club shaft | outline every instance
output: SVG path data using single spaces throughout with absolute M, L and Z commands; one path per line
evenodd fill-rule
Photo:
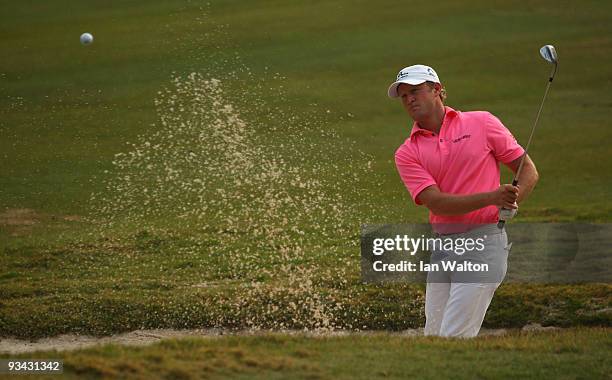
M 557 64 L 555 63 L 554 67 L 548 82 L 538 111 L 526 146 L 524 154 L 521 159 L 518 169 L 512 183 L 513 186 L 517 186 L 519 177 L 522 171 L 526 156 L 532 140 L 535 130 L 541 114 L 541 112 L 551 85 L 557 70 Z M 501 230 L 506 222 L 503 219 L 498 222 L 498 226 Z
M 521 174 L 525 159 L 527 155 L 534 133 L 542 111 L 544 104 L 552 82 L 552 75 L 549 80 L 543 97 L 538 111 L 536 116 L 535 121 L 530 134 L 527 144 L 525 148 L 525 153 L 521 159 L 520 164 L 513 182 L 514 185 L 516 185 Z

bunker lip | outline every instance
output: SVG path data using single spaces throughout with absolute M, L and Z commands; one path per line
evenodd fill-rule
M 324 329 L 316 330 L 266 330 L 262 329 L 240 330 L 233 330 L 213 328 L 206 329 L 187 329 L 183 330 L 167 329 L 140 330 L 104 337 L 96 337 L 84 335 L 67 334 L 30 341 L 8 338 L 0 338 L 0 354 L 15 354 L 54 350 L 59 351 L 69 351 L 104 345 L 114 344 L 128 346 L 144 346 L 154 344 L 163 340 L 187 338 L 221 338 L 227 336 L 258 336 L 281 335 L 311 338 L 327 338 L 351 336 L 358 336 L 381 335 L 397 336 L 409 338 L 423 336 L 423 328 L 411 329 L 398 331 L 370 330 L 328 330 Z M 521 331 L 526 332 L 557 331 L 561 328 L 550 326 L 543 327 L 538 324 L 529 324 L 520 329 L 490 329 L 482 328 L 478 337 L 497 336 L 503 336 Z

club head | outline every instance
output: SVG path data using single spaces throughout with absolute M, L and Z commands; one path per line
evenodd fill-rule
M 543 58 L 547 61 L 556 65 L 557 63 L 557 54 L 555 49 L 553 45 L 545 45 L 540 49 L 540 53 Z

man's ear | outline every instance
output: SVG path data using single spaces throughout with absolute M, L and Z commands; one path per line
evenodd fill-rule
M 435 93 L 436 95 L 440 95 L 442 88 L 441 84 L 438 83 L 434 83 L 434 87 Z

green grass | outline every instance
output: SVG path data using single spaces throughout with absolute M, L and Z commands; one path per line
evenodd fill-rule
M 463 111 L 485 109 L 497 115 L 524 145 L 545 86 L 549 68 L 536 54 L 540 45 L 554 43 L 560 56 L 560 66 L 530 152 L 542 177 L 530 199 L 521 207 L 519 221 L 610 222 L 611 159 L 607 142 L 612 138 L 607 119 L 612 103 L 610 76 L 612 6 L 606 2 L 465 2 L 448 1 L 413 5 L 404 13 L 395 2 L 342 1 L 308 3 L 271 1 L 244 2 L 226 1 L 206 7 L 183 1 L 145 2 L 131 1 L 112 8 L 105 2 L 9 2 L 0 16 L 0 94 L 0 213 L 7 209 L 34 209 L 37 223 L 32 226 L 0 225 L 0 336 L 39 337 L 74 331 L 102 335 L 144 327 L 246 327 L 253 318 L 264 327 L 312 327 L 312 315 L 305 312 L 292 321 L 290 303 L 307 304 L 311 294 L 320 297 L 320 304 L 333 309 L 335 301 L 342 303 L 333 322 L 342 327 L 395 330 L 423 325 L 423 290 L 421 285 L 361 285 L 358 270 L 358 232 L 360 223 L 426 222 L 426 209 L 413 206 L 394 168 L 393 153 L 409 134 L 410 122 L 398 104 L 386 98 L 386 87 L 400 68 L 416 62 L 434 65 L 448 89 L 450 105 Z M 175 75 L 181 78 L 194 71 L 223 80 L 224 88 L 235 90 L 230 98 L 253 120 L 267 120 L 268 112 L 252 104 L 266 104 L 305 119 L 316 116 L 305 136 L 319 146 L 345 146 L 346 160 L 361 165 L 360 151 L 372 160 L 372 171 L 357 171 L 359 190 L 342 203 L 330 192 L 325 202 L 349 205 L 355 212 L 334 237 L 311 235 L 297 264 L 319 268 L 313 289 L 292 295 L 293 282 L 261 273 L 276 270 L 275 246 L 260 250 L 252 260 L 259 271 L 232 266 L 215 251 L 220 239 L 235 239 L 231 232 L 216 234 L 217 225 L 201 222 L 197 230 L 179 225 L 172 213 L 144 222 L 119 220 L 119 227 L 99 233 L 101 227 L 86 219 L 68 222 L 64 216 L 95 217 L 90 194 L 106 194 L 102 179 L 113 175 L 114 154 L 127 152 L 139 136 L 150 136 L 160 128 L 153 100 Z M 610 284 L 544 285 L 503 284 L 497 293 L 484 325 L 518 327 L 531 321 L 565 326 L 610 324 Z M 288 128 L 273 132 L 253 122 L 251 131 L 281 156 L 280 144 L 289 143 Z M 256 280 L 281 292 L 264 292 L 236 306 L 228 306 L 244 292 L 242 285 Z M 337 156 L 322 163 L 321 179 L 332 184 L 350 176 L 331 167 Z M 284 155 L 295 167 L 312 165 L 308 151 Z M 80 32 L 93 32 L 95 42 L 86 48 L 77 43 Z M 313 226 L 301 219 L 298 227 L 327 232 L 331 225 Z M 232 247 L 239 251 L 254 242 L 247 237 Z M 335 264 L 347 268 L 346 284 L 341 274 L 333 274 Z M 320 129 L 338 132 L 333 140 L 316 132 Z M 193 287 L 204 282 L 215 286 Z M 283 85 L 282 97 L 275 89 Z M 276 72 L 286 79 L 273 79 Z
M 483 337 L 470 340 L 450 340 L 428 337 L 411 338 L 381 334 L 357 336 L 319 338 L 273 334 L 254 336 L 233 336 L 217 338 L 194 338 L 164 341 L 148 347 L 128 347 L 113 345 L 67 352 L 43 352 L 10 356 L 11 359 L 24 358 L 60 359 L 64 361 L 64 378 L 84 378 L 119 377 L 163 379 L 168 378 L 247 379 L 366 379 L 379 378 L 402 379 L 409 378 L 432 379 L 446 378 L 467 379 L 480 378 L 497 379 L 518 377 L 528 379 L 554 378 L 559 379 L 592 378 L 606 378 L 611 370 L 607 355 L 611 342 L 609 329 L 587 329 L 583 328 L 541 333 L 526 333 L 514 332 L 504 337 Z
M 210 253 L 215 246 L 214 242 L 198 246 L 200 251 L 180 250 L 202 240 L 192 237 L 153 231 L 142 231 L 129 237 L 101 240 L 98 244 L 68 243 L 60 247 L 43 248 L 39 245 L 5 250 L 5 270 L 0 278 L 0 294 L 3 306 L 0 316 L 0 336 L 35 338 L 70 333 L 105 335 L 143 328 L 188 328 L 211 327 L 243 328 L 253 326 L 264 328 L 316 328 L 319 321 L 314 312 L 315 306 L 291 309 L 291 304 L 307 303 L 311 297 L 319 296 L 331 319 L 331 327 L 352 329 L 397 330 L 422 326 L 424 322 L 424 286 L 420 284 L 361 284 L 358 259 L 343 261 L 339 250 L 332 247 L 319 256 L 307 256 L 307 260 L 293 263 L 296 267 L 313 265 L 319 272 L 309 278 L 314 284 L 299 292 L 292 291 L 296 284 L 289 274 L 271 276 L 259 270 L 250 271 L 233 266 L 221 257 Z M 484 327 L 520 327 L 533 322 L 564 327 L 586 325 L 610 326 L 610 284 L 545 285 L 541 284 L 507 283 L 499 288 L 484 321 Z M 268 257 L 264 254 L 258 259 L 256 268 L 276 268 L 281 264 L 275 256 Z M 252 280 L 265 285 L 263 290 L 253 289 Z M 334 273 L 330 268 L 347 267 L 347 272 Z

